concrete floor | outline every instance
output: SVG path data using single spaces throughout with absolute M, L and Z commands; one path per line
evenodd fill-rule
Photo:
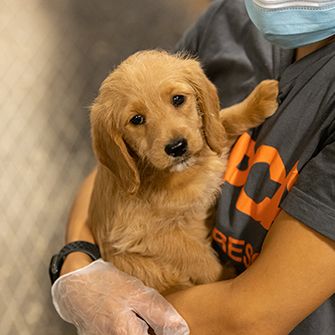
M 2 257 L 0 268 L 0 327 L 2 335 L 32 335 L 75 334 L 74 329 L 61 320 L 53 309 L 50 298 L 50 285 L 48 277 L 48 265 L 50 256 L 62 246 L 67 215 L 76 190 L 83 178 L 95 164 L 90 147 L 88 116 L 89 106 L 96 94 L 101 81 L 120 60 L 137 50 L 157 47 L 171 48 L 180 37 L 185 28 L 190 25 L 208 4 L 210 0 L 98 0 L 60 0 L 54 1 L 32 0 L 0 0 L 0 188 L 0 253 Z

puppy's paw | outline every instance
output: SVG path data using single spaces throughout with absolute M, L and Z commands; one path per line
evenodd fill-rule
M 257 116 L 261 119 L 265 119 L 269 117 L 274 114 L 278 107 L 277 99 L 279 91 L 278 84 L 278 80 L 264 80 L 258 84 L 254 90 L 251 95 L 253 99 L 252 98 L 253 107 L 255 111 L 258 115 Z

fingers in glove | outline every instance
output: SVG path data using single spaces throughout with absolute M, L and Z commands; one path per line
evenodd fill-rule
M 135 311 L 139 316 L 145 320 L 154 331 L 156 335 L 189 335 L 189 330 L 188 326 L 186 322 L 168 301 L 156 291 L 152 289 L 148 289 L 144 294 L 143 299 L 138 299 L 133 303 L 133 307 Z

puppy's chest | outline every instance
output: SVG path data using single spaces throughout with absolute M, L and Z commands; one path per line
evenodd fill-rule
M 175 244 L 176 236 L 180 236 L 179 240 L 188 240 L 188 236 L 197 241 L 202 241 L 206 240 L 209 232 L 205 222 L 211 209 L 215 202 L 219 192 L 222 176 L 221 163 L 216 165 L 212 164 L 210 168 L 190 179 L 174 180 L 173 185 L 165 183 L 162 188 L 154 188 L 144 183 L 138 194 L 131 196 L 125 193 L 120 194 L 103 205 L 105 214 L 103 222 L 98 222 L 105 227 L 102 239 L 112 246 L 116 252 L 150 253 L 156 254 L 157 250 L 152 249 L 158 246 L 160 250 Z
M 154 199 L 152 197 L 148 199 L 141 199 L 137 198 L 129 200 L 124 199 L 112 204 L 112 215 L 110 216 L 109 225 L 111 228 L 124 227 L 130 230 L 137 230 L 141 231 L 145 234 L 168 229 L 168 227 L 183 226 L 190 222 L 201 221 L 207 217 L 209 205 L 208 201 L 202 202 L 198 199 L 191 202 L 183 202 L 179 199 L 166 199 L 164 196 L 159 199 Z
M 199 199 L 188 202 L 180 202 L 181 199 L 165 199 L 164 197 L 153 199 L 152 197 L 147 199 L 139 198 L 134 198 L 128 201 L 120 199 L 121 200 L 110 205 L 113 207 L 107 224 L 108 228 L 105 236 L 117 252 L 121 252 L 145 254 L 150 253 L 155 254 L 160 250 L 167 248 L 171 248 L 171 241 L 174 241 L 179 235 L 179 240 L 192 236 L 196 240 L 205 240 L 208 234 L 208 229 L 205 224 L 208 213 L 210 203 Z
M 202 176 L 185 181 L 180 177 L 180 182 L 174 181 L 172 185 L 164 185 L 160 187 L 153 187 L 144 183 L 138 193 L 138 194 L 131 196 L 124 194 L 113 199 L 107 205 L 114 213 L 115 221 L 121 221 L 123 216 L 127 220 L 132 220 L 133 222 L 150 221 L 157 225 L 164 222 L 176 223 L 177 224 L 185 220 L 189 221 L 193 219 L 196 220 L 203 219 L 207 216 L 209 208 L 214 204 L 219 193 L 222 180 L 222 171 L 207 171 Z

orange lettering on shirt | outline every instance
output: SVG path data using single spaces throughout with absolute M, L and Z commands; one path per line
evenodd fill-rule
M 227 237 L 216 228 L 214 228 L 212 232 L 213 241 L 214 239 L 221 247 L 224 253 L 227 253 L 226 245 L 227 239 Z
M 240 211 L 258 221 L 267 231 L 280 211 L 279 205 L 285 190 L 290 190 L 293 186 L 298 176 L 297 162 L 288 174 L 286 174 L 286 169 L 278 151 L 274 147 L 263 145 L 258 148 L 255 153 L 255 142 L 248 133 L 244 133 L 240 138 L 234 147 L 230 155 L 227 169 L 225 175 L 225 180 L 233 186 L 242 187 L 236 203 L 236 208 Z M 279 184 L 280 186 L 272 198 L 267 197 L 257 204 L 245 191 L 244 186 L 247 181 L 248 174 L 253 165 L 258 163 L 266 163 L 269 168 L 269 173 L 271 180 Z M 246 154 L 249 158 L 247 169 L 242 171 L 237 168 Z
M 237 262 L 242 262 L 243 252 L 243 247 L 245 243 L 246 242 L 242 240 L 238 240 L 231 237 L 228 237 L 228 256 L 232 259 Z
M 255 260 L 259 254 L 254 252 L 252 245 L 243 240 L 235 239 L 231 237 L 228 237 L 216 228 L 214 228 L 212 232 L 212 236 L 215 241 L 221 246 L 221 250 L 236 262 L 243 263 L 245 267 L 249 267 Z

